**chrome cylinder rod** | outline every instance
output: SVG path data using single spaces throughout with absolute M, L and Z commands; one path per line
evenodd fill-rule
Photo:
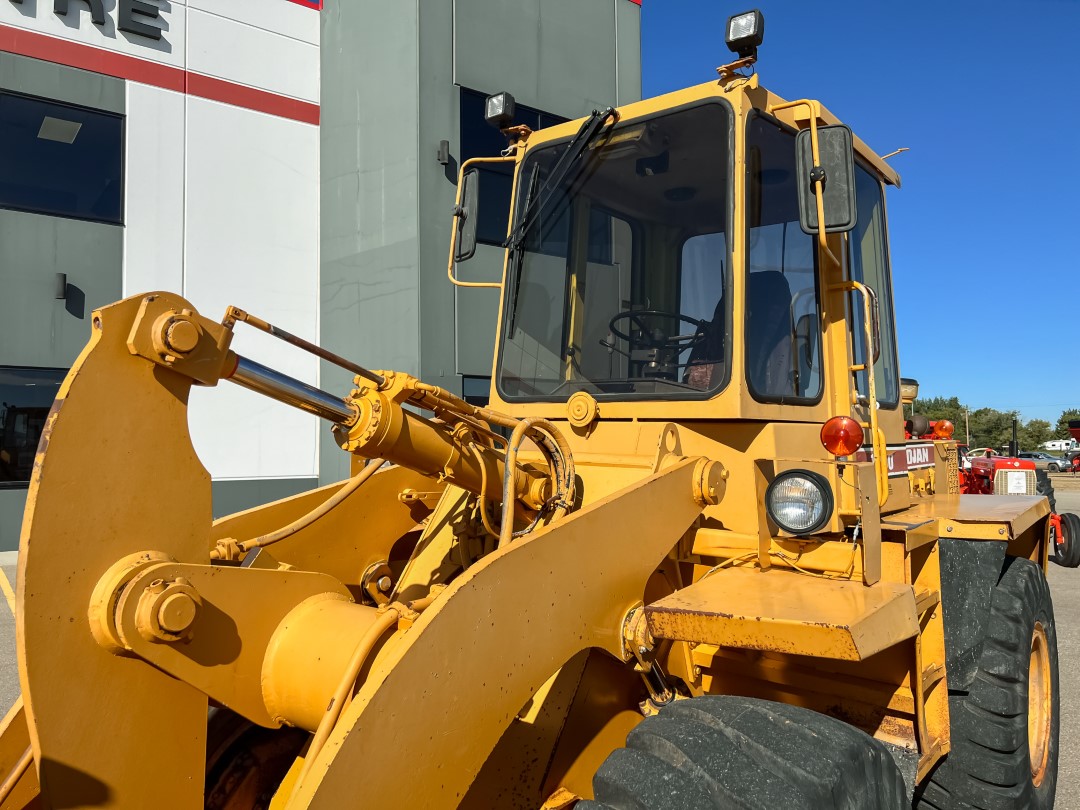
M 244 387 L 284 403 L 339 424 L 347 424 L 355 419 L 357 412 L 343 400 L 327 392 L 238 355 L 236 369 L 226 378 Z

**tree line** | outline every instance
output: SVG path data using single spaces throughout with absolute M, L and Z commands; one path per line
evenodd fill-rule
M 1042 419 L 1021 420 L 1017 411 L 1001 411 L 991 408 L 973 409 L 961 403 L 957 397 L 935 397 L 924 399 L 915 399 L 913 412 L 925 415 L 931 420 L 948 419 L 955 425 L 955 438 L 962 443 L 969 438 L 971 447 L 1000 447 L 1011 442 L 1013 418 L 1017 419 L 1017 436 L 1020 449 L 1025 451 L 1038 450 L 1049 440 L 1071 438 L 1068 426 L 1069 420 L 1080 420 L 1080 409 L 1069 409 L 1062 412 L 1055 425 Z

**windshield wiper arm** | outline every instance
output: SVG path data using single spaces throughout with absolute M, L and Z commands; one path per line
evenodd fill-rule
M 547 205 L 553 195 L 565 181 L 571 171 L 578 163 L 582 156 L 601 131 L 605 122 L 611 117 L 615 123 L 618 119 L 618 111 L 612 107 L 608 107 L 601 111 L 594 110 L 588 119 L 584 121 L 549 175 L 538 195 L 534 197 L 535 183 L 535 173 L 526 200 L 526 205 L 519 222 L 504 242 L 502 246 L 517 249 L 541 212 Z

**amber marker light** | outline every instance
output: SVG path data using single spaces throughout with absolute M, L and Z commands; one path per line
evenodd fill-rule
M 853 418 L 846 416 L 835 416 L 826 421 L 822 427 L 820 435 L 821 441 L 826 450 L 834 456 L 848 456 L 854 454 L 863 444 L 864 435 L 862 426 Z
M 943 440 L 948 440 L 952 438 L 955 429 L 953 423 L 948 420 L 938 420 L 933 429 L 933 434 L 936 439 Z

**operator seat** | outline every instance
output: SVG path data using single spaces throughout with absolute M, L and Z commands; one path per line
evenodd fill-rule
M 721 296 L 716 305 L 711 321 L 704 322 L 697 332 L 703 337 L 694 346 L 688 359 L 684 382 L 697 390 L 708 390 L 716 386 L 726 373 L 725 361 L 726 313 L 725 299 Z
M 746 344 L 747 378 L 752 390 L 760 396 L 775 398 L 794 395 L 792 357 L 791 293 L 787 279 L 780 271 L 759 271 L 748 274 L 746 301 Z

